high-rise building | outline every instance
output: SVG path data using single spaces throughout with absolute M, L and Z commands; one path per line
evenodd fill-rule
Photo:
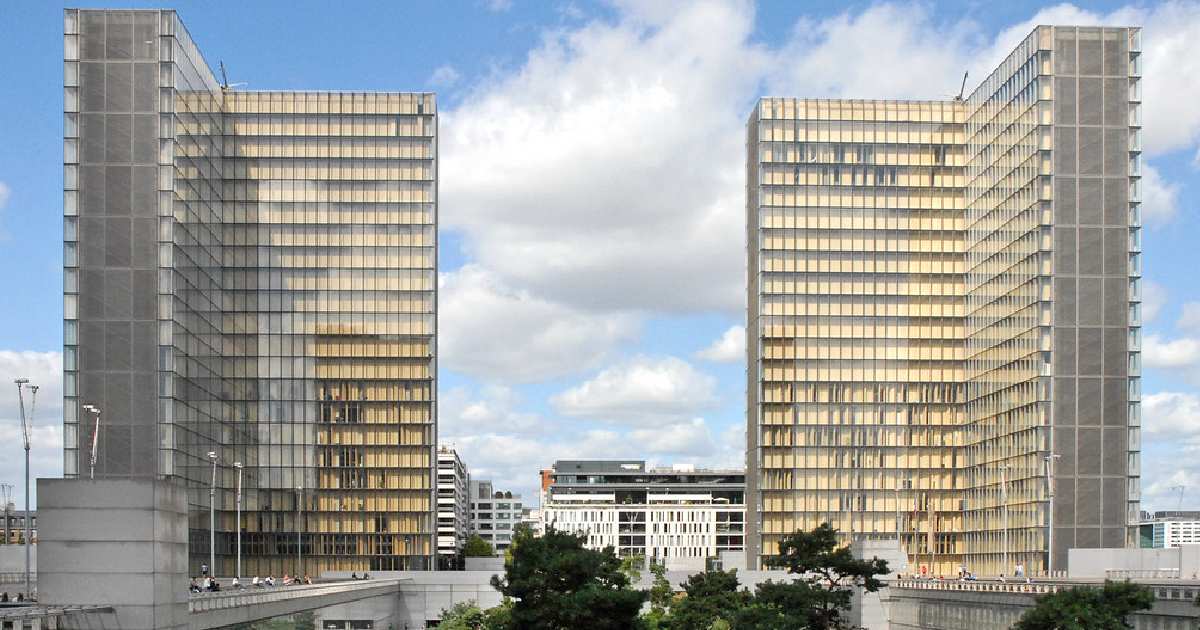
M 522 497 L 509 491 L 500 491 L 495 489 L 491 480 L 473 480 L 469 481 L 470 513 L 470 533 L 479 536 L 491 545 L 498 554 L 509 548 L 512 542 L 514 531 L 521 522 L 523 510 Z
M 437 456 L 437 550 L 440 567 L 450 568 L 454 567 L 469 533 L 469 472 L 455 449 L 447 446 L 439 446 Z
M 946 575 L 963 565 L 978 573 L 1003 573 L 1019 562 L 1032 572 L 1046 570 L 1050 548 L 1055 569 L 1065 569 L 1067 549 L 1132 545 L 1139 502 L 1140 28 L 1037 27 L 966 99 L 920 101 L 763 98 L 748 123 L 748 555 L 753 567 L 775 552 L 781 536 L 829 521 L 846 536 L 899 537 L 915 566 Z
M 65 11 L 64 216 L 64 472 L 67 477 L 89 476 L 94 415 L 83 404 L 100 408 L 95 467 L 96 478 L 177 478 L 189 488 L 192 573 L 209 555 L 209 485 L 216 461 L 216 574 L 234 572 L 235 530 L 243 530 L 243 575 L 429 568 L 436 556 L 434 501 L 436 366 L 436 117 L 432 93 L 241 91 L 217 80 L 174 10 L 70 10 Z M 242 521 L 236 524 L 237 462 L 243 465 Z
M 743 470 L 698 469 L 690 465 L 678 465 L 667 468 L 650 468 L 641 460 L 561 460 L 554 463 L 549 485 L 543 497 L 542 518 L 546 527 L 586 535 L 587 547 L 598 549 L 612 546 L 620 557 L 639 556 L 664 565 L 671 570 L 704 570 L 723 553 L 744 551 L 745 481 Z

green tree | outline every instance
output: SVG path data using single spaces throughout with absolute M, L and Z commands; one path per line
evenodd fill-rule
M 610 546 L 602 551 L 586 549 L 584 545 L 585 537 L 550 529 L 541 537 L 534 537 L 531 532 L 524 531 L 517 533 L 511 560 L 506 564 L 504 578 L 493 576 L 492 585 L 504 595 L 512 599 L 511 626 L 523 630 L 562 630 L 586 627 L 590 630 L 626 630 L 637 627 L 639 609 L 647 596 L 644 592 L 632 589 L 628 576 L 621 571 L 621 563 Z
M 860 587 L 869 592 L 877 591 L 883 584 L 876 576 L 888 573 L 887 562 L 876 558 L 869 560 L 854 558 L 849 548 L 838 544 L 837 531 L 826 522 L 808 532 L 796 532 L 783 539 L 779 545 L 779 554 L 770 559 L 769 565 L 785 569 L 799 577 L 795 582 L 771 587 L 771 594 L 779 603 L 761 602 L 773 606 L 788 606 L 789 614 L 804 614 L 811 630 L 833 630 L 847 627 L 843 616 L 850 608 L 854 587 Z M 805 606 L 805 610 L 796 610 L 790 606 Z
M 673 630 L 708 630 L 718 620 L 728 622 L 736 616 L 740 610 L 751 602 L 752 598 L 748 591 L 738 589 L 739 584 L 736 575 L 736 571 L 709 570 L 704 572 L 691 575 L 683 585 L 685 596 L 671 606 L 668 626 Z
M 1154 593 L 1149 587 L 1129 582 L 1106 581 L 1102 588 L 1078 587 L 1039 597 L 1035 606 L 1025 612 L 1015 626 L 1013 630 L 1127 630 L 1133 627 L 1127 621 L 1127 617 L 1133 612 L 1150 609 L 1154 602 Z
M 476 534 L 469 537 L 464 545 L 462 553 L 464 557 L 495 557 L 495 552 L 493 546 Z
M 438 627 L 445 630 L 482 630 L 486 614 L 472 601 L 456 603 L 451 608 L 442 610 L 441 620 Z
M 506 598 L 500 605 L 489 609 L 483 610 L 472 601 L 468 602 L 461 602 L 448 609 L 443 610 L 438 628 L 450 630 L 507 630 L 512 627 L 510 616 L 512 601 Z

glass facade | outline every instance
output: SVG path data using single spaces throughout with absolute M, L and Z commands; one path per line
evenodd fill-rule
M 217 453 L 217 573 L 233 574 L 237 462 L 243 463 L 243 575 L 430 568 L 435 551 L 433 515 L 436 373 L 436 112 L 432 93 L 244 92 L 222 89 L 173 11 L 67 11 L 65 15 L 65 192 L 64 469 L 67 476 L 89 475 L 92 421 L 80 405 L 95 404 L 103 411 L 95 475 L 181 478 L 191 489 L 191 553 L 195 565 L 208 558 L 208 489 L 212 473 L 208 452 Z
M 1044 570 L 1052 500 L 1056 567 L 1063 569 L 1069 547 L 1124 546 L 1137 514 L 1137 163 L 1137 29 L 1038 28 L 965 100 L 922 102 L 767 98 L 760 101 L 748 124 L 748 520 L 751 563 L 773 553 L 781 536 L 828 521 L 847 536 L 899 537 L 914 565 L 932 573 L 953 574 L 963 565 L 976 572 L 999 573 L 1021 561 L 1029 571 Z M 1064 86 L 1085 80 L 1074 68 L 1089 68 L 1086 100 Z M 1087 132 L 1059 131 L 1077 123 L 1075 109 L 1088 112 Z M 1091 260 L 1081 277 L 1077 260 Z

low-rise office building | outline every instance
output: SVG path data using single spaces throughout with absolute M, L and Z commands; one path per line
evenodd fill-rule
M 1143 548 L 1172 548 L 1187 545 L 1200 544 L 1200 511 L 1158 511 L 1151 515 L 1143 512 L 1143 518 L 1139 525 L 1139 546 Z
M 587 546 L 594 548 L 614 547 L 621 557 L 641 555 L 672 570 L 702 570 L 723 552 L 744 551 L 745 493 L 745 471 L 698 469 L 690 465 L 678 465 L 668 468 L 648 468 L 643 460 L 606 461 L 602 460 L 561 460 L 555 463 L 542 508 L 544 525 L 560 530 L 587 534 Z
M 470 531 L 490 543 L 498 554 L 507 549 L 511 544 L 514 531 L 522 519 L 523 504 L 521 495 L 506 491 L 497 491 L 490 480 L 471 480 L 469 485 L 470 489 Z

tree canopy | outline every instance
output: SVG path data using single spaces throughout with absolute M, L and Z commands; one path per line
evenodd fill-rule
M 625 630 L 636 627 L 639 610 L 647 597 L 646 593 L 632 588 L 629 578 L 621 569 L 621 563 L 611 547 L 599 551 L 584 548 L 585 536 L 548 529 L 542 537 L 536 537 L 528 530 L 518 532 L 514 540 L 511 557 L 506 564 L 504 577 L 494 576 L 491 584 L 505 596 L 512 599 L 511 626 L 525 630 L 561 630 L 586 627 L 590 630 Z
M 493 546 L 477 534 L 473 534 L 468 539 L 464 545 L 462 553 L 466 557 L 492 557 L 496 555 Z
M 1102 588 L 1078 587 L 1039 597 L 1035 606 L 1024 613 L 1013 630 L 1127 630 L 1133 627 L 1126 619 L 1133 612 L 1150 609 L 1154 602 L 1153 592 L 1149 587 L 1129 582 L 1106 581 Z

